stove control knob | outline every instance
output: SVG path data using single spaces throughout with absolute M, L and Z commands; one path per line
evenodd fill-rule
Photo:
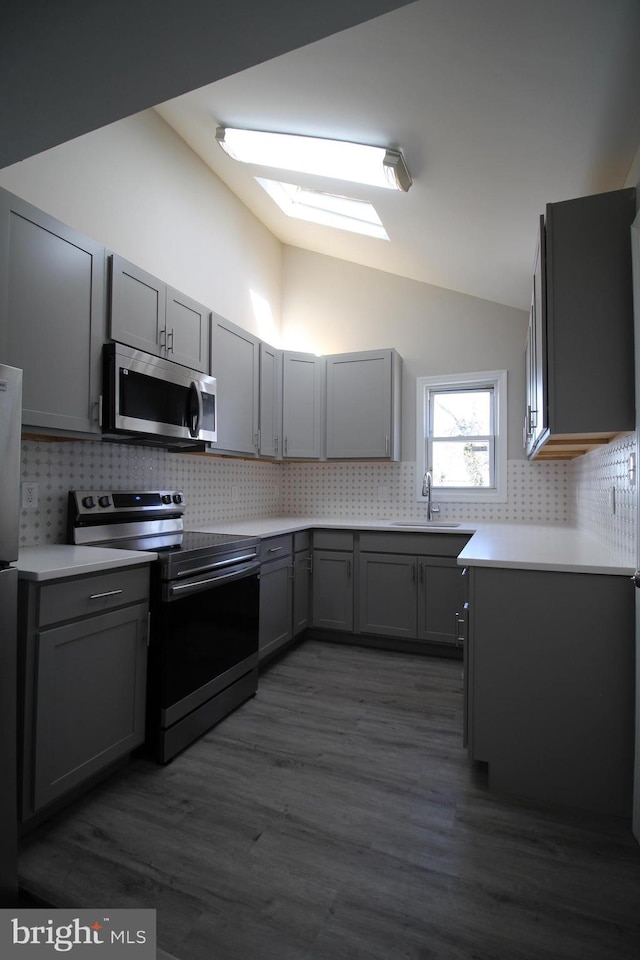
M 170 494 L 163 494 L 161 498 L 163 504 L 171 504 L 172 500 L 172 498 Z
M 98 498 L 98 503 L 100 507 L 105 508 L 111 506 L 111 500 L 109 496 L 102 496 Z
M 183 502 L 183 498 L 182 494 L 178 493 L 177 493 L 173 495 L 173 502 L 176 504 L 180 504 Z
M 85 496 L 82 500 L 82 504 L 86 509 L 90 509 L 94 508 L 96 504 L 93 496 Z

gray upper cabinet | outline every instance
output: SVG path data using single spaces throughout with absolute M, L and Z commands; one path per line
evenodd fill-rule
M 326 455 L 328 459 L 367 459 L 400 460 L 401 359 L 394 349 L 327 356 L 326 435 Z
M 259 450 L 260 456 L 276 459 L 282 456 L 282 352 L 266 343 L 261 342 L 259 364 L 260 368 L 259 397 Z
M 105 249 L 34 207 L 4 191 L 0 191 L 0 350 L 4 362 L 23 369 L 23 426 L 64 434 L 99 434 L 98 407 L 101 385 L 101 349 L 106 333 Z
M 323 397 L 324 393 L 323 386 L 325 367 L 324 358 L 302 353 L 283 351 L 283 453 L 285 458 L 294 459 L 320 459 L 322 455 Z
M 162 281 L 114 253 L 110 258 L 110 319 L 109 334 L 112 339 L 148 353 L 162 357 L 203 372 L 209 372 L 210 311 L 203 305 L 167 285 Z
M 166 296 L 166 324 L 167 358 L 181 364 L 206 373 L 209 373 L 209 352 L 211 317 L 211 311 L 205 306 L 171 287 L 167 287 Z
M 208 445 L 211 450 L 255 455 L 258 450 L 260 341 L 250 333 L 214 313 L 212 324 L 211 351 L 211 374 L 216 377 L 218 416 L 217 442 Z
M 630 227 L 635 215 L 635 190 L 631 188 L 548 205 L 541 226 L 539 252 L 535 271 L 531 325 L 528 340 L 528 409 L 525 413 L 525 444 L 530 456 L 549 459 L 567 459 L 578 456 L 618 434 L 635 429 L 633 349 L 633 313 Z

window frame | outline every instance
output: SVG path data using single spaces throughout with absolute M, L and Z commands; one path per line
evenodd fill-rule
M 508 431 L 507 408 L 507 370 L 479 372 L 417 377 L 416 384 L 416 463 L 415 494 L 418 502 L 425 503 L 427 498 L 422 495 L 423 476 L 427 469 L 431 442 L 429 400 L 430 392 L 493 388 L 493 442 L 494 446 L 493 469 L 493 487 L 455 487 L 433 486 L 433 500 L 445 502 L 500 503 L 507 502 L 507 445 Z

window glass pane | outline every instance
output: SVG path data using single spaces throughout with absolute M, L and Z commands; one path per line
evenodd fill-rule
M 433 436 L 442 437 L 465 436 L 485 436 L 492 433 L 491 423 L 492 389 L 481 389 L 478 390 L 432 392 L 433 416 L 432 428 Z
M 432 444 L 433 470 L 433 486 L 462 487 L 491 487 L 490 453 L 492 445 L 488 442 L 463 442 L 434 440 Z

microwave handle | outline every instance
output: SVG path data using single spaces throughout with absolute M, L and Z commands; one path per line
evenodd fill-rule
M 192 437 L 197 438 L 198 437 L 203 420 L 203 409 L 202 392 L 203 386 L 200 382 L 192 381 L 190 388 L 195 396 L 197 407 L 197 416 L 195 422 L 191 421 L 189 428 Z

